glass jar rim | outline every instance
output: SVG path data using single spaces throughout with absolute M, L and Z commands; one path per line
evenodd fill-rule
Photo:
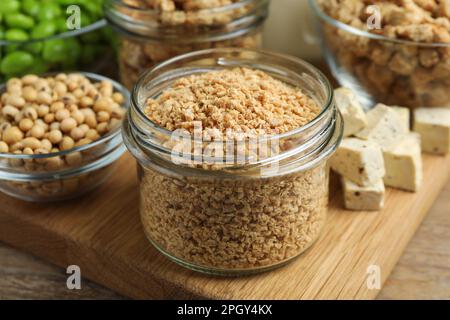
M 138 105 L 137 96 L 139 91 L 144 85 L 145 78 L 153 74 L 166 67 L 188 59 L 219 52 L 227 53 L 234 52 L 238 53 L 253 52 L 268 56 L 287 60 L 301 65 L 308 68 L 311 71 L 316 74 L 321 83 L 325 85 L 327 92 L 327 98 L 318 115 L 305 125 L 283 133 L 270 136 L 275 139 L 280 139 L 303 132 L 307 130 L 323 118 L 326 113 L 333 107 L 333 103 L 334 92 L 332 87 L 326 76 L 318 69 L 311 64 L 299 58 L 280 53 L 276 53 L 264 50 L 251 50 L 236 48 L 217 48 L 213 49 L 207 49 L 186 53 L 172 58 L 158 64 L 152 68 L 144 72 L 139 78 L 131 93 L 131 109 Z M 146 116 L 141 108 L 136 108 L 136 110 L 142 117 L 148 121 L 148 124 L 161 134 L 168 136 L 172 135 L 172 131 L 157 125 Z
M 65 32 L 42 38 L 31 39 L 23 41 L 15 41 L 0 39 L 0 46 L 17 45 L 29 44 L 48 41 L 49 40 L 59 39 L 63 39 L 80 36 L 87 33 L 98 30 L 102 28 L 107 26 L 107 22 L 106 19 L 101 19 L 87 26 L 77 29 Z
M 148 124 L 161 134 L 168 136 L 172 135 L 172 131 L 159 126 L 147 117 L 141 108 L 137 108 L 134 106 L 138 106 L 137 96 L 139 91 L 144 85 L 145 79 L 153 73 L 159 72 L 159 70 L 187 59 L 203 56 L 208 54 L 221 52 L 226 53 L 237 52 L 235 53 L 255 52 L 269 57 L 280 58 L 296 63 L 308 68 L 311 71 L 316 74 L 321 83 L 326 87 L 327 93 L 327 97 L 326 101 L 321 108 L 321 112 L 313 119 L 305 125 L 283 133 L 270 136 L 275 139 L 280 139 L 303 132 L 307 130 L 323 118 L 326 113 L 333 107 L 334 91 L 326 76 L 318 69 L 311 64 L 299 58 L 284 54 L 271 52 L 266 50 L 251 50 L 236 48 L 215 48 L 191 52 L 174 57 L 156 65 L 152 68 L 141 74 L 136 84 L 133 88 L 131 94 L 131 103 L 130 107 L 140 114 L 146 120 Z
M 372 33 L 366 31 L 352 26 L 333 18 L 324 12 L 317 2 L 317 0 L 308 0 L 311 7 L 315 13 L 320 19 L 336 28 L 343 30 L 354 35 L 371 39 L 376 40 L 394 43 L 401 44 L 418 46 L 423 47 L 450 47 L 450 43 L 442 42 L 431 42 L 431 43 L 400 39 Z
M 276 156 L 272 155 L 251 165 L 254 167 L 267 165 L 271 162 L 284 160 L 304 153 L 303 159 L 307 159 L 314 152 L 321 155 L 314 160 L 308 159 L 311 163 L 326 157 L 336 148 L 342 138 L 342 119 L 334 103 L 334 93 L 328 80 L 319 70 L 310 64 L 300 59 L 286 55 L 260 50 L 251 50 L 232 48 L 218 48 L 198 51 L 178 56 L 160 64 L 142 74 L 132 92 L 131 103 L 127 118 L 124 122 L 124 140 L 129 149 L 140 152 L 136 149 L 148 150 L 156 154 L 170 155 L 170 150 L 159 141 L 152 141 L 156 137 L 165 141 L 169 141 L 173 132 L 156 124 L 147 117 L 144 112 L 144 105 L 138 100 L 145 101 L 152 96 L 156 96 L 175 79 L 195 73 L 201 73 L 209 70 L 203 65 L 197 72 L 194 66 L 190 72 L 182 68 L 175 68 L 180 64 L 199 61 L 206 59 L 213 61 L 212 69 L 242 66 L 264 71 L 278 72 L 277 76 L 285 72 L 284 78 L 295 75 L 299 77 L 297 84 L 305 80 L 301 77 L 307 78 L 316 85 L 320 87 L 324 97 L 320 113 L 312 120 L 303 126 L 281 134 L 268 135 L 265 141 L 270 143 L 290 140 L 298 142 L 300 136 L 306 139 L 294 148 L 287 150 Z M 247 54 L 256 55 L 255 61 L 243 59 L 249 63 L 242 65 L 243 61 L 233 60 L 234 55 L 243 56 Z M 281 64 L 276 64 L 282 62 L 290 66 L 296 65 L 305 72 L 299 75 Z M 240 165 L 228 166 L 227 169 L 241 169 L 250 165 Z M 144 87 L 146 91 L 145 96 L 138 97 Z M 332 146 L 328 143 L 333 139 Z M 191 137 L 191 141 L 195 142 L 196 140 Z M 263 64 L 262 57 L 266 59 Z M 272 61 L 273 65 L 267 62 Z

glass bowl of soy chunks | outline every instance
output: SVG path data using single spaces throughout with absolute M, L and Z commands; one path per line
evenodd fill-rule
M 103 18 L 103 0 L 0 0 L 0 82 L 4 81 L 14 77 L 19 77 L 29 73 L 40 74 L 52 71 L 88 71 L 103 74 L 112 77 L 115 63 L 114 47 L 115 39 L 106 22 Z

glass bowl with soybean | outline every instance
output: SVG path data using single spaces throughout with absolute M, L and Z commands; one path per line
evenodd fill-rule
M 114 172 L 117 161 L 125 151 L 120 130 L 122 119 L 128 106 L 129 96 L 128 90 L 118 83 L 103 76 L 84 72 L 66 74 L 27 75 L 20 78 L 13 78 L 0 87 L 0 191 L 13 197 L 28 201 L 39 202 L 49 202 L 73 198 L 92 190 L 102 184 Z
M 115 65 L 114 42 L 114 36 L 103 17 L 102 5 L 104 0 L 0 0 L 0 81 L 30 73 L 41 74 L 47 72 L 80 70 L 102 74 L 112 77 L 116 76 L 110 72 L 116 69 L 110 67 Z

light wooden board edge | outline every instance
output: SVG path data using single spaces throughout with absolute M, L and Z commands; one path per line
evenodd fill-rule
M 100 260 L 97 250 L 93 248 L 88 248 L 67 237 L 63 237 L 52 229 L 43 229 L 26 220 L 18 222 L 14 220 L 0 217 L 0 240 L 14 247 L 25 251 L 42 258 L 64 269 L 75 262 L 80 267 L 83 277 L 101 284 L 117 292 L 129 297 L 136 299 L 162 299 L 170 297 L 174 299 L 202 299 L 203 297 L 195 295 L 181 287 L 172 286 L 173 284 L 161 282 L 161 279 L 155 280 L 150 275 L 143 275 L 129 263 L 124 263 L 123 259 L 118 259 L 114 256 L 104 256 Z M 152 282 L 145 286 L 156 288 L 156 290 L 150 290 L 142 289 L 142 281 L 148 282 Z M 17 230 L 21 231 L 20 237 L 17 234 Z M 83 247 L 81 255 L 79 251 L 80 247 Z M 124 274 L 131 276 L 123 277 Z M 32 233 L 32 237 L 27 236 Z M 41 242 L 36 240 L 41 238 Z

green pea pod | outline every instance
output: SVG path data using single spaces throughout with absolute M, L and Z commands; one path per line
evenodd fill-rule
M 5 19 L 7 26 L 11 28 L 16 28 L 23 29 L 27 30 L 33 28 L 34 24 L 35 24 L 33 18 L 30 17 L 21 13 L 14 13 L 6 16 Z
M 16 12 L 18 12 L 20 8 L 20 2 L 17 0 L 1 0 L 0 3 L 0 13 L 3 14 L 8 14 Z
M 64 62 L 67 58 L 67 54 L 68 50 L 66 48 L 65 40 L 61 39 L 53 39 L 45 42 L 42 54 L 43 60 L 49 62 L 53 63 L 57 63 Z
M 22 4 L 22 8 L 24 12 L 31 16 L 36 17 L 38 16 L 40 9 L 40 5 L 38 1 L 34 0 L 23 0 Z
M 18 74 L 25 72 L 32 66 L 34 62 L 34 58 L 30 53 L 23 51 L 16 51 L 6 55 L 1 62 L 0 66 L 0 70 L 2 73 L 7 75 Z
M 29 34 L 24 31 L 20 29 L 10 29 L 5 32 L 5 39 L 9 41 L 25 41 L 29 40 Z
M 47 21 L 55 19 L 63 15 L 61 14 L 63 13 L 61 9 L 56 3 L 49 2 L 41 5 L 39 9 L 38 18 L 41 21 Z
M 43 21 L 36 25 L 35 27 L 31 32 L 31 36 L 33 39 L 37 39 L 46 38 L 55 34 L 57 30 L 56 29 L 55 23 L 52 21 Z

